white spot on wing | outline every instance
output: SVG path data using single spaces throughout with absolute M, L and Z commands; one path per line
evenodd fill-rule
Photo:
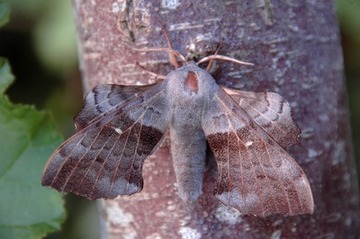
M 253 141 L 249 141 L 245 143 L 245 145 L 247 148 L 250 147 L 253 143 Z
M 116 127 L 113 128 L 116 133 L 118 134 L 122 134 L 123 133 L 121 129 L 119 128 L 114 128 Z

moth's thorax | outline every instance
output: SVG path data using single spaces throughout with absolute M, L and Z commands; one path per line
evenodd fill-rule
M 167 92 L 170 106 L 172 113 L 172 127 L 179 128 L 194 128 L 201 127 L 201 118 L 207 107 L 208 102 L 213 96 L 214 91 L 217 90 L 218 85 L 208 72 L 198 67 L 195 63 L 192 62 L 187 65 L 179 68 L 171 72 L 167 75 Z
M 215 81 L 210 74 L 206 71 L 197 66 L 194 62 L 191 62 L 187 65 L 179 68 L 171 72 L 167 76 L 168 84 L 167 89 L 170 97 L 176 101 L 175 103 L 188 101 L 199 101 L 207 100 L 212 94 L 216 89 L 217 85 Z

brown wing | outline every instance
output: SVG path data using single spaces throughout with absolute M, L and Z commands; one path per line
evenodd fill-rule
M 253 92 L 236 90 L 222 87 L 247 114 L 282 146 L 285 148 L 290 145 L 296 143 L 298 136 L 301 132 L 291 117 L 291 109 L 289 103 L 282 98 L 279 94 L 270 92 L 258 92 L 260 93 Z
M 242 214 L 251 214 L 259 216 L 265 216 L 273 214 L 295 215 L 299 214 L 312 213 L 314 208 L 311 189 L 306 176 L 300 167 L 290 155 L 280 146 L 259 126 L 254 121 L 249 118 L 247 113 L 228 95 L 220 88 L 210 103 L 208 109 L 204 115 L 202 125 L 209 144 L 218 164 L 218 178 L 215 190 L 215 194 L 220 201 L 229 206 L 236 207 Z
M 169 124 L 168 109 L 162 82 L 145 91 L 141 89 L 137 96 L 126 95 L 130 91 L 137 91 L 133 88 L 128 90 L 120 86 L 110 86 L 104 85 L 96 88 L 86 96 L 85 109 L 75 118 L 75 123 L 78 127 L 78 132 L 59 147 L 50 158 L 44 170 L 42 181 L 43 185 L 52 187 L 63 192 L 70 192 L 93 199 L 102 198 L 114 198 L 119 195 L 129 195 L 140 191 L 143 187 L 142 170 L 143 162 L 159 145 L 161 139 Z M 126 94 L 119 97 L 115 92 L 120 93 L 125 90 Z M 99 90 L 102 95 L 99 99 Z

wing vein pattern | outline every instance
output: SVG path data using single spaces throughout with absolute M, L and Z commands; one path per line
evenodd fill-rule
M 228 95 L 226 90 L 220 88 L 208 105 L 208 108 L 203 117 L 202 126 L 218 165 L 218 178 L 214 193 L 224 204 L 237 208 L 241 213 L 263 216 L 274 214 L 294 215 L 313 212 L 313 203 L 311 190 L 306 176 L 299 165 L 281 146 L 289 144 L 280 145 L 276 137 L 270 136 L 268 132 L 279 131 L 278 127 L 285 129 L 298 129 L 292 121 L 287 120 L 288 125 L 282 126 L 278 123 L 266 122 L 266 117 L 261 116 L 261 121 L 253 120 L 254 112 L 248 113 L 248 108 L 242 108 L 239 103 L 241 100 L 236 100 L 232 95 Z M 286 101 L 273 103 L 287 105 Z M 292 141 L 298 136 L 292 135 Z M 281 117 L 292 117 L 286 114 Z M 278 98 L 279 102 L 284 99 Z
M 43 185 L 51 186 L 60 191 L 70 192 L 93 199 L 102 198 L 114 198 L 119 195 L 129 195 L 140 191 L 143 187 L 142 168 L 144 160 L 155 151 L 160 144 L 164 133 L 167 129 L 169 124 L 169 118 L 164 87 L 159 83 L 155 85 L 139 87 L 134 86 L 102 85 L 96 87 L 86 96 L 84 108 L 74 120 L 76 126 L 77 134 L 67 140 L 54 152 L 46 166 L 43 175 Z

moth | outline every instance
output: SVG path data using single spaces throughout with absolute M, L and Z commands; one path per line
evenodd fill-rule
M 43 185 L 52 187 L 62 192 L 71 192 L 92 199 L 111 199 L 121 195 L 129 195 L 140 192 L 143 187 L 142 168 L 145 159 L 159 147 L 166 131 L 170 131 L 171 150 L 179 196 L 184 202 L 197 200 L 202 193 L 207 141 L 219 167 L 214 195 L 225 205 L 236 208 L 243 214 L 266 216 L 273 214 L 293 215 L 313 213 L 314 207 L 311 189 L 307 178 L 300 166 L 285 150 L 291 144 L 296 143 L 300 131 L 292 119 L 290 106 L 279 94 L 247 92 L 219 86 L 208 72 L 202 69 L 193 61 L 187 63 L 184 59 L 185 64 L 170 72 L 163 81 L 155 84 L 142 86 L 128 86 L 109 84 L 98 85 L 86 95 L 84 107 L 74 120 L 76 133 L 59 147 L 51 156 L 45 167 L 42 178 Z M 224 56 L 214 55 L 198 62 L 199 63 L 215 59 L 231 59 Z M 181 54 L 173 50 L 166 50 L 176 57 Z

